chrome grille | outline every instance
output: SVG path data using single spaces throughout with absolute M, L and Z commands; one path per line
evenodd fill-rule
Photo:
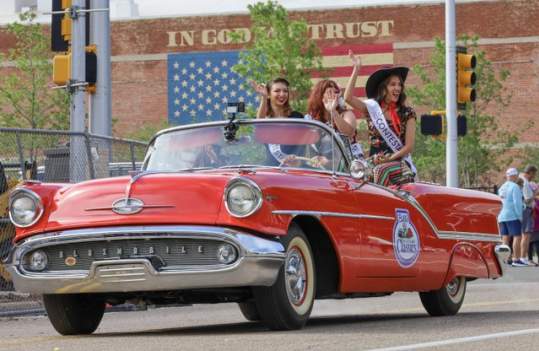
M 130 239 L 68 243 L 38 248 L 47 254 L 48 260 L 47 271 L 88 270 L 94 261 L 145 258 L 149 259 L 156 270 L 169 266 L 201 266 L 222 265 L 217 258 L 218 247 L 224 242 L 217 240 L 206 240 L 178 238 L 163 238 L 145 239 Z M 36 250 L 32 250 L 24 255 L 23 263 L 26 269 L 29 269 L 28 265 L 30 256 Z

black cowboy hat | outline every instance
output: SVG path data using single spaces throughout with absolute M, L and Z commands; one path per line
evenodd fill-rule
M 366 93 L 368 98 L 371 99 L 376 98 L 378 93 L 378 88 L 379 84 L 383 82 L 386 78 L 392 75 L 400 76 L 403 82 L 406 80 L 409 68 L 405 67 L 393 67 L 389 68 L 383 68 L 374 72 L 368 79 L 366 85 Z

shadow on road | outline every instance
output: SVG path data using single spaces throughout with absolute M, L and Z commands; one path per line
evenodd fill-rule
M 539 311 L 539 310 L 524 311 L 464 312 L 452 317 L 431 317 L 423 313 L 391 314 L 380 314 L 312 317 L 304 329 L 296 331 L 278 332 L 271 332 L 277 335 L 285 333 L 292 333 L 305 334 L 326 332 L 352 333 L 367 332 L 371 329 L 379 333 L 393 333 L 397 330 L 404 333 L 421 331 L 427 333 L 431 331 L 435 332 L 441 328 L 448 329 L 476 328 L 478 324 L 491 323 L 499 324 L 500 320 L 507 324 L 518 323 L 527 317 L 537 317 Z M 252 322 L 243 322 L 241 323 L 234 323 L 158 329 L 139 331 L 125 332 L 99 333 L 88 336 L 97 338 L 110 337 L 172 335 L 198 336 L 205 335 L 216 335 L 253 334 L 270 331 L 262 323 Z

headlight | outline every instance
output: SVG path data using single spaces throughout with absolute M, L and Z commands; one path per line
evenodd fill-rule
M 44 271 L 47 266 L 48 262 L 48 258 L 45 252 L 41 250 L 37 250 L 32 253 L 29 258 L 28 268 L 33 271 Z
M 229 264 L 235 261 L 237 257 L 237 253 L 235 248 L 231 245 L 227 243 L 220 245 L 217 251 L 217 257 L 220 263 L 227 264 Z
M 37 222 L 43 213 L 43 207 L 41 199 L 35 192 L 23 188 L 21 189 L 16 189 L 11 193 L 9 203 L 9 216 L 14 225 L 18 227 L 27 227 L 31 226 Z
M 241 218 L 249 216 L 258 210 L 262 204 L 262 194 L 260 189 L 256 183 L 248 179 L 242 178 L 235 178 L 226 187 L 224 197 L 225 205 L 228 211 L 232 216 Z

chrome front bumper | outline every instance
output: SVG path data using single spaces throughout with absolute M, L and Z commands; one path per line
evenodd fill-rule
M 170 290 L 250 286 L 270 286 L 275 282 L 280 268 L 285 259 L 285 249 L 279 241 L 266 239 L 250 234 L 222 227 L 194 226 L 142 226 L 138 227 L 116 227 L 63 231 L 34 236 L 16 245 L 12 250 L 8 259 L 8 267 L 17 291 L 41 294 L 93 293 Z M 238 258 L 233 264 L 210 266 L 175 266 L 164 269 L 156 270 L 148 259 L 142 258 L 117 259 L 94 261 L 89 270 L 44 272 L 30 272 L 23 267 L 22 260 L 24 254 L 36 248 L 67 243 L 127 239 L 162 238 L 164 237 L 217 240 L 230 243 L 238 249 Z

